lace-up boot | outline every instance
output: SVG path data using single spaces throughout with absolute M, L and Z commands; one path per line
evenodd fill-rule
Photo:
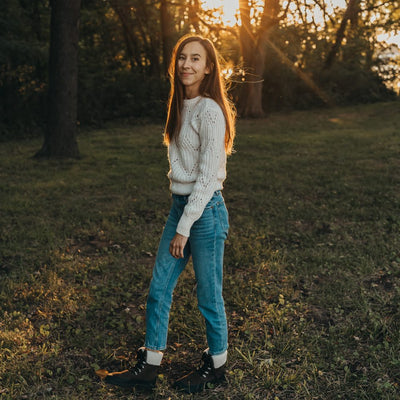
M 114 385 L 122 387 L 129 388 L 137 386 L 150 387 L 148 388 L 154 387 L 156 382 L 159 366 L 155 365 L 148 364 L 146 360 L 147 352 L 145 349 L 139 349 L 137 353 L 137 363 L 132 369 L 119 372 L 115 372 L 109 373 L 105 376 L 104 381 L 108 384 Z
M 202 356 L 202 362 L 200 367 L 187 375 L 181 378 L 174 383 L 173 387 L 179 390 L 185 391 L 187 393 L 194 393 L 199 392 L 216 384 L 221 382 L 225 382 L 225 364 L 218 368 L 214 368 L 214 363 L 211 355 L 206 352 L 204 352 Z

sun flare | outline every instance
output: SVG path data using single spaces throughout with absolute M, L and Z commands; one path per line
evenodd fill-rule
M 201 7 L 205 10 L 211 12 L 213 17 L 225 26 L 235 26 L 236 24 L 240 24 L 239 7 L 239 0 L 203 0 L 201 3 Z M 327 0 L 327 9 L 331 12 L 333 12 L 334 8 L 346 8 L 346 0 Z M 322 12 L 317 6 L 314 11 L 314 15 L 307 15 L 308 23 L 314 18 L 317 22 L 322 23 L 324 17 Z M 253 6 L 255 6 L 258 12 L 262 12 L 264 5 L 264 1 L 255 1 Z M 293 12 L 299 5 L 292 2 L 289 7 Z M 304 5 L 300 7 L 304 13 L 306 11 L 306 6 Z M 288 0 L 283 0 L 283 7 L 286 7 Z M 304 0 L 306 5 L 313 0 Z M 299 22 L 300 18 L 295 20 Z
M 220 19 L 222 23 L 226 26 L 235 26 L 238 22 L 239 0 L 203 0 L 201 4 L 204 10 L 210 10 L 214 11 L 213 14 L 214 17 Z
M 240 25 L 239 0 L 202 0 L 201 5 L 202 9 L 209 12 L 212 23 L 219 24 L 230 27 Z M 320 29 L 324 29 L 324 20 L 326 17 L 320 7 L 315 7 L 311 14 L 308 10 L 308 5 L 314 3 L 314 0 L 304 0 L 304 5 L 300 6 L 300 10 L 308 23 L 313 22 L 317 23 L 320 27 Z M 346 0 L 325 0 L 326 11 L 330 14 L 337 12 L 337 9 L 346 9 Z M 378 36 L 378 41 L 396 45 L 400 47 L 400 35 L 393 31 L 389 33 L 384 33 Z M 296 11 L 299 5 L 294 2 L 290 2 L 289 9 L 291 12 L 286 18 L 287 22 L 298 23 L 302 22 Z M 264 5 L 263 1 L 257 0 L 253 2 L 258 12 L 262 12 Z M 290 0 L 283 0 L 282 6 L 285 8 Z

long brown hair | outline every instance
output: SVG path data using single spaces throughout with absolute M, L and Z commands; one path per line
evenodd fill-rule
M 221 69 L 219 60 L 219 56 L 213 44 L 210 40 L 197 35 L 191 35 L 189 34 L 182 37 L 177 43 L 173 51 L 171 61 L 168 72 L 171 86 L 168 104 L 168 114 L 164 132 L 164 143 L 168 145 L 175 136 L 178 135 L 181 125 L 181 113 L 184 97 L 184 88 L 178 77 L 178 59 L 185 45 L 191 42 L 198 42 L 203 46 L 206 51 L 207 57 L 206 66 L 210 69 L 210 73 L 205 76 L 201 83 L 199 90 L 201 96 L 208 97 L 216 101 L 222 110 L 226 121 L 225 144 L 225 150 L 227 154 L 231 154 L 235 135 L 235 124 L 236 112 L 234 107 L 227 95 L 227 90 L 224 79 L 221 74 Z

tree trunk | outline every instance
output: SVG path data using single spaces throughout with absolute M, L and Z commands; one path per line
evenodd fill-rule
M 280 11 L 280 4 L 279 0 L 264 0 L 264 11 L 262 16 L 261 23 L 256 32 L 253 32 L 251 22 L 250 11 L 251 7 L 248 0 L 239 0 L 239 5 L 241 21 L 241 25 L 239 30 L 240 36 L 240 44 L 243 63 L 246 75 L 239 98 L 238 109 L 239 114 L 243 117 L 256 118 L 264 117 L 265 115 L 262 105 L 262 98 L 263 78 L 265 66 L 266 50 L 266 42 L 272 28 L 278 24 L 279 20 L 278 15 Z
M 257 118 L 265 116 L 262 106 L 262 76 L 264 68 L 265 56 L 265 51 L 257 45 L 252 29 L 250 15 L 250 6 L 248 0 L 239 0 L 240 9 L 241 23 L 239 32 L 240 36 L 240 45 L 243 64 L 245 71 L 245 81 L 243 82 L 239 97 L 238 108 L 239 115 L 246 118 Z
M 265 46 L 257 46 L 253 48 L 255 56 L 252 56 L 246 63 L 248 71 L 240 93 L 238 108 L 239 115 L 245 118 L 263 118 L 265 115 L 262 105 L 262 94 L 263 82 L 262 77 L 264 72 L 265 62 Z
M 135 67 L 140 69 L 143 73 L 143 66 L 141 58 L 141 53 L 138 47 L 133 33 L 133 29 L 134 23 L 130 14 L 130 9 L 129 5 L 121 5 L 119 1 L 111 0 L 109 2 L 114 11 L 120 20 L 126 47 L 126 49 L 131 65 L 131 70 Z
M 167 75 L 170 62 L 173 45 L 173 33 L 171 17 L 168 10 L 167 0 L 161 0 L 160 9 L 161 32 L 162 38 L 163 60 L 164 73 Z
M 343 40 L 345 36 L 345 32 L 349 19 L 353 24 L 357 24 L 357 17 L 359 10 L 359 0 L 349 0 L 349 2 L 340 25 L 338 30 L 336 34 L 335 41 L 330 51 L 327 56 L 324 66 L 324 69 L 328 69 L 332 66 L 341 47 Z
M 148 68 L 146 68 L 149 76 L 154 76 L 161 77 L 160 51 L 161 45 L 160 47 L 159 35 L 154 35 L 152 31 L 155 28 L 152 28 L 150 16 L 151 12 L 150 8 L 144 7 L 139 7 L 136 11 L 140 27 L 141 27 L 142 35 L 145 40 L 146 46 L 145 46 L 147 55 L 149 62 Z
M 188 5 L 188 16 L 190 23 L 193 27 L 194 30 L 196 34 L 200 34 L 201 30 L 200 29 L 200 20 L 199 15 L 201 8 L 201 6 L 199 0 L 192 0 Z
M 76 138 L 77 134 L 77 93 L 78 71 L 78 53 L 79 19 L 81 0 L 51 0 L 51 25 L 49 69 L 48 111 L 47 126 L 43 147 L 36 155 L 36 157 L 62 157 L 79 158 L 79 152 Z

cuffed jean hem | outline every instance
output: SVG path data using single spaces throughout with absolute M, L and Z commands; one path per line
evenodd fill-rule
M 228 351 L 228 347 L 227 345 L 226 349 L 220 352 L 213 353 L 209 348 L 208 350 L 208 354 L 210 354 L 212 356 L 218 356 L 223 354 L 227 352 Z
M 162 348 L 160 348 L 156 346 L 147 345 L 145 342 L 144 346 L 147 350 L 154 351 L 159 351 L 163 352 L 166 351 L 166 347 Z

